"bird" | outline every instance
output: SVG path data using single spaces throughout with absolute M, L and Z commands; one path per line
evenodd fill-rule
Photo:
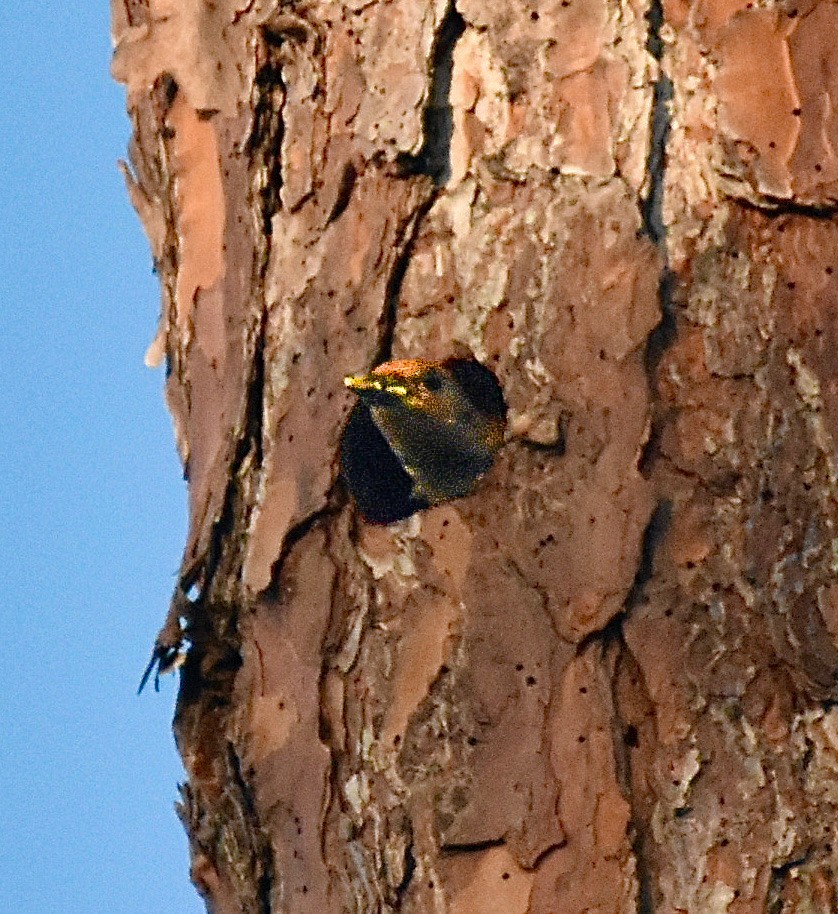
M 358 396 L 342 436 L 340 456 L 341 474 L 362 515 L 372 523 L 389 524 L 431 506 L 470 494 L 491 466 L 504 440 L 507 410 L 500 385 L 493 373 L 475 359 L 451 358 L 442 361 L 416 358 L 387 361 L 366 373 L 346 376 L 343 383 Z

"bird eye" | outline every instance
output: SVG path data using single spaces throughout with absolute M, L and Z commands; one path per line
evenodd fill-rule
M 430 372 L 424 379 L 424 384 L 427 389 L 432 392 L 438 392 L 442 386 L 442 380 L 438 373 L 434 372 Z

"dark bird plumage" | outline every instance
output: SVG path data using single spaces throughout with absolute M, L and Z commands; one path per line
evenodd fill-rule
M 490 466 L 503 441 L 506 422 L 506 409 L 500 387 L 492 372 L 473 359 L 450 359 L 444 362 L 417 359 L 386 362 L 367 374 L 348 377 L 345 383 L 360 397 L 349 418 L 341 446 L 341 472 L 362 514 L 371 521 L 388 524 L 426 507 L 469 494 Z

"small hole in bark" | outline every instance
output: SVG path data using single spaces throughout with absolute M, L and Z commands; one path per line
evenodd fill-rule
M 633 725 L 629 725 L 625 730 L 623 738 L 625 745 L 631 748 L 637 748 L 639 744 L 638 733 L 637 728 Z
M 814 170 L 819 173 L 822 171 L 822 167 L 819 163 L 814 166 Z
M 833 267 L 829 266 L 828 265 L 825 269 L 825 273 L 828 275 L 832 275 L 834 271 L 833 272 Z
M 729 839 L 725 838 L 723 838 L 720 842 L 720 847 L 727 847 L 729 844 Z
M 517 663 L 515 667 L 516 671 L 520 672 L 523 671 L 524 667 L 525 666 L 521 663 Z
M 504 872 L 501 877 L 503 880 L 507 880 L 510 878 L 510 874 L 508 872 Z
M 673 614 L 673 610 L 671 609 L 667 609 L 664 613 L 665 617 L 670 618 Z
M 477 745 L 478 741 L 476 737 L 472 736 L 471 736 L 467 738 L 467 742 L 469 746 L 473 746 Z
M 788 282 L 787 284 L 787 288 L 793 291 L 796 287 L 796 283 L 794 282 Z
M 774 149 L 776 148 L 776 142 L 774 141 L 770 141 L 769 144 L 769 148 Z
M 535 685 L 537 681 L 536 678 L 531 675 L 530 675 L 526 677 L 526 684 L 531 687 Z
M 401 736 L 398 734 L 396 734 L 393 739 L 393 742 L 394 746 L 398 746 L 400 744 L 401 740 Z
M 586 741 L 586 737 L 583 735 L 581 735 L 577 737 L 577 742 L 580 744 L 584 744 Z
M 530 13 L 530 17 L 532 21 L 538 21 L 540 17 L 539 18 L 539 14 L 537 11 L 533 11 Z
M 589 692 L 588 691 L 587 687 L 583 686 L 579 688 L 579 690 L 580 694 L 585 695 Z
M 800 107 L 797 107 L 792 110 L 792 114 L 797 117 L 801 116 L 802 110 Z
M 794 18 L 798 15 L 798 11 L 797 9 L 793 9 L 788 12 L 789 19 L 790 18 Z

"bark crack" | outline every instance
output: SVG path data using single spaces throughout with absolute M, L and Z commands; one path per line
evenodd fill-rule
M 831 201 L 827 203 L 811 203 L 768 196 L 763 196 L 759 200 L 734 197 L 736 204 L 746 210 L 754 211 L 770 218 L 792 215 L 797 215 L 817 220 L 830 221 L 838 214 L 838 201 Z
M 378 365 L 391 359 L 397 321 L 400 291 L 406 274 L 422 222 L 438 197 L 438 190 L 433 192 L 410 215 L 399 229 L 393 246 L 401 250 L 395 260 L 385 288 L 381 336 L 378 350 L 374 363 Z
M 633 608 L 641 603 L 644 597 L 646 586 L 653 576 L 655 555 L 668 530 L 672 516 L 672 502 L 667 499 L 661 499 L 655 507 L 643 535 L 641 547 L 641 555 L 634 581 L 625 601 L 625 611 L 628 612 Z
M 647 50 L 658 61 L 660 72 L 654 86 L 651 122 L 651 139 L 647 167 L 648 193 L 639 201 L 643 231 L 658 248 L 663 258 L 663 268 L 659 279 L 658 294 L 662 317 L 658 325 L 649 336 L 645 357 L 645 365 L 651 388 L 653 388 L 655 371 L 663 353 L 674 341 L 676 333 L 673 298 L 676 286 L 675 274 L 670 270 L 666 239 L 667 230 L 663 209 L 666 187 L 666 163 L 667 145 L 671 129 L 670 103 L 673 97 L 673 82 L 664 69 L 664 42 L 661 35 L 664 22 L 664 12 L 661 0 L 652 0 L 647 16 L 649 27 Z
M 284 109 L 286 93 L 278 51 L 266 37 L 262 48 L 266 58 L 257 71 L 254 83 L 254 111 L 253 124 L 247 146 L 248 151 L 254 162 L 258 162 L 255 182 L 262 219 L 262 227 L 269 251 L 273 216 L 282 208 L 281 197 L 283 164 L 282 157 L 282 147 L 284 139 Z
M 261 829 L 251 790 L 243 775 L 240 760 L 233 744 L 228 743 L 228 761 L 230 770 L 242 800 L 242 813 L 248 824 L 253 843 L 251 850 L 255 869 L 258 909 L 261 914 L 271 914 L 272 907 L 271 898 L 271 888 L 274 882 L 274 869 L 270 843 Z
M 422 174 L 431 177 L 438 187 L 445 185 L 451 176 L 450 149 L 453 132 L 453 112 L 450 102 L 450 91 L 453 67 L 453 53 L 455 45 L 465 31 L 466 23 L 452 0 L 440 24 L 432 50 L 428 99 L 423 115 L 423 146 L 416 155 L 402 154 L 397 161 L 405 174 Z
M 664 22 L 664 12 L 661 0 L 653 0 L 646 16 L 649 26 L 647 50 L 659 62 L 660 72 L 654 86 L 651 122 L 651 142 L 647 163 L 648 193 L 641 201 L 641 211 L 644 231 L 655 243 L 663 248 L 666 235 L 666 227 L 663 215 L 663 206 L 665 191 L 666 148 L 671 128 L 671 115 L 669 104 L 673 96 L 673 82 L 663 69 L 664 44 L 661 33 Z

